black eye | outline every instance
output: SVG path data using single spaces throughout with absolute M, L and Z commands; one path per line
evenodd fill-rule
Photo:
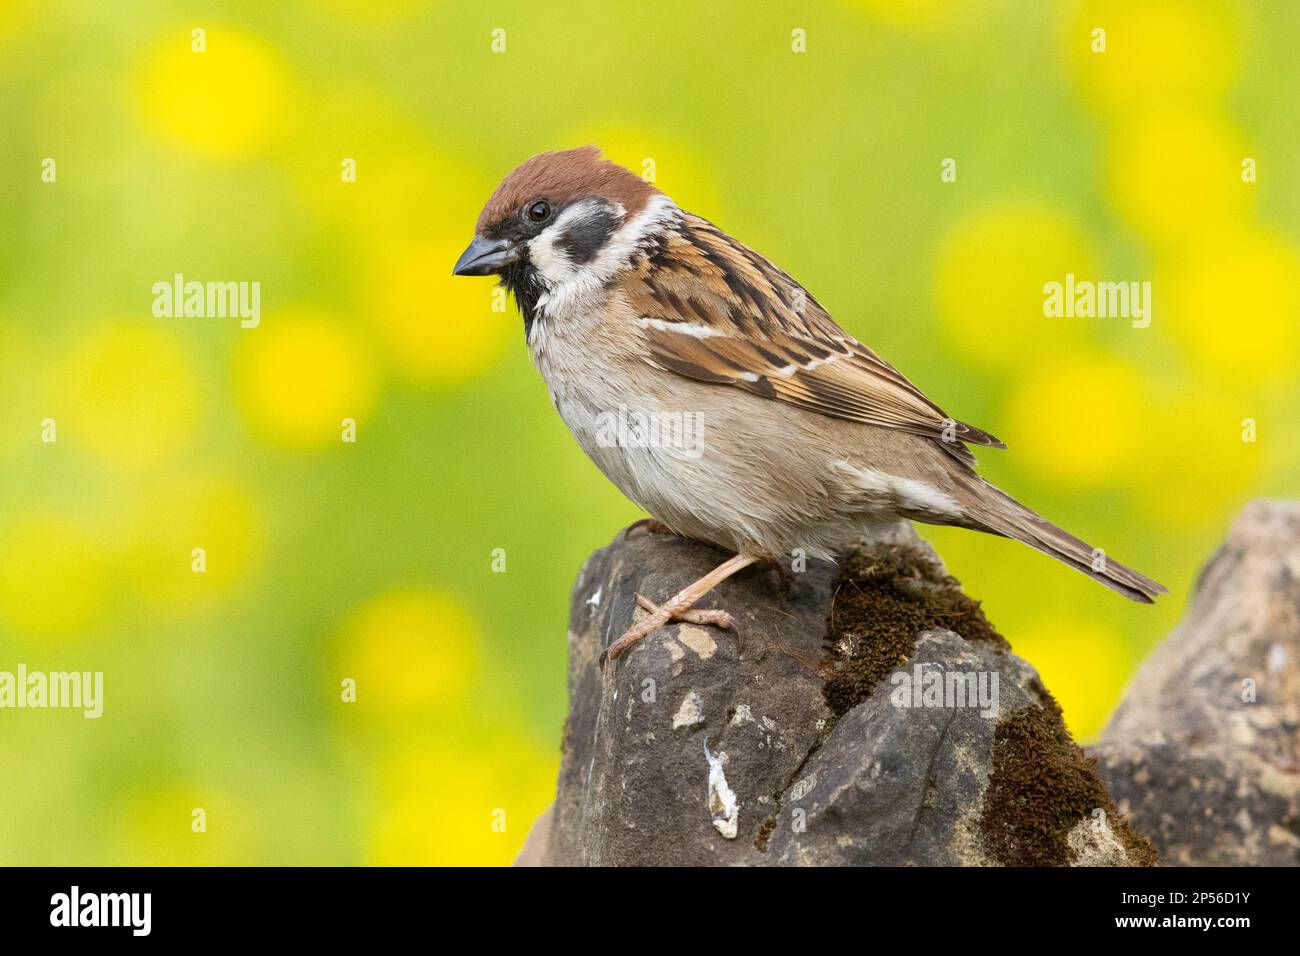
M 552 209 L 549 203 L 544 200 L 538 200 L 526 207 L 525 214 L 529 221 L 536 223 L 540 223 L 544 222 L 550 218 L 552 213 Z

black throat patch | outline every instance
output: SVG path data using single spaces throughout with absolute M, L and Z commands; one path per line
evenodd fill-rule
M 526 339 L 536 317 L 538 301 L 547 288 L 535 269 L 525 258 L 511 265 L 501 273 L 500 283 L 515 300 L 523 317 Z

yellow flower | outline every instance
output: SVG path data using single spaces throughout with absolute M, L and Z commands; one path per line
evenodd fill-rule
M 1032 365 L 1013 391 L 1005 417 L 1008 422 L 1004 437 L 1014 447 L 1019 465 L 1053 481 L 1074 487 L 1104 487 L 1124 484 L 1150 429 L 1150 401 L 1140 372 L 1121 360 L 1103 355 L 1067 354 L 1042 359 Z
M 552 747 L 520 746 L 518 727 L 491 729 L 475 728 L 475 747 L 429 746 L 405 749 L 380 768 L 381 806 L 372 823 L 367 863 L 374 865 L 507 865 L 515 858 L 536 816 L 553 800 L 558 759 Z
M 951 23 L 955 15 L 961 12 L 952 0 L 852 0 L 854 5 L 863 8 L 876 18 L 893 25 L 919 31 L 930 31 Z
M 1235 12 L 1221 0 L 1181 0 L 1175 4 L 1162 0 L 1086 0 L 1065 22 L 1061 37 L 1068 65 L 1091 101 L 1115 114 L 1147 110 L 1154 106 L 1214 106 L 1225 98 L 1235 79 L 1240 57 L 1240 31 Z M 1105 52 L 1094 51 L 1094 29 L 1105 29 Z
M 241 330 L 235 362 L 236 387 L 243 411 L 256 431 L 263 437 L 278 444 L 301 449 L 323 448 L 343 441 L 344 419 L 356 421 L 359 441 L 366 417 L 376 401 L 377 384 L 373 363 L 364 341 L 347 327 L 322 314 L 306 308 L 295 308 L 267 315 L 257 329 Z
M 452 266 L 472 235 L 472 221 L 466 225 L 465 240 L 456 244 L 414 243 L 377 252 L 370 276 L 372 316 L 393 365 L 411 380 L 441 384 L 459 384 L 482 374 L 498 360 L 509 342 L 522 337 L 522 324 L 515 307 L 492 281 L 451 275 Z
M 476 676 L 481 643 L 481 627 L 471 609 L 451 594 L 401 587 L 374 598 L 355 611 L 344 627 L 338 658 L 339 681 L 352 677 L 356 682 L 356 707 L 364 714 L 399 716 L 432 708 L 445 709 L 463 703 Z
M 300 117 L 301 135 L 284 144 L 284 158 L 291 183 L 319 216 L 346 232 L 346 239 L 361 243 L 363 248 L 420 241 L 468 245 L 479 212 L 496 181 L 468 160 L 450 155 L 430 142 L 425 127 L 374 91 L 350 89 L 322 96 L 310 114 Z M 501 164 L 500 175 L 508 169 L 509 158 Z
M 31 22 L 33 15 L 33 0 L 0 0 L 0 42 L 5 41 L 8 36 L 16 34 L 22 30 Z M 8 64 L 9 57 L 0 58 L 0 73 Z
M 1128 114 L 1110 139 L 1108 163 L 1108 192 L 1121 215 L 1145 236 L 1167 245 L 1184 246 L 1202 241 L 1239 221 L 1247 211 L 1254 187 L 1241 181 L 1241 162 L 1245 152 L 1239 132 L 1223 120 L 1206 113 L 1173 111 Z
M 560 142 L 556 148 L 568 148 L 594 144 L 601 148 L 603 157 L 625 167 L 653 184 L 685 208 L 709 218 L 719 218 L 720 193 L 717 180 L 693 149 L 675 138 L 647 130 L 624 127 L 605 126 L 585 129 Z
M 163 866 L 220 866 L 247 865 L 255 861 L 255 817 L 238 798 L 226 793 L 171 786 L 130 795 L 125 804 L 114 804 L 115 842 L 113 864 Z M 197 820 L 205 828 L 201 833 L 194 830 Z M 202 816 L 196 816 L 194 810 L 202 810 Z
M 229 27 L 216 25 L 206 28 L 205 51 L 195 52 L 196 40 L 188 30 L 175 29 L 160 38 L 140 69 L 136 97 L 145 126 L 154 134 L 208 158 L 228 159 L 246 156 L 259 150 L 286 117 L 289 86 L 287 70 L 276 52 L 262 40 Z
M 33 452 L 41 448 L 40 438 L 43 420 L 48 417 L 55 417 L 61 403 L 49 385 L 50 360 L 44 350 L 38 349 L 30 332 L 19 327 L 15 316 L 4 314 L 0 316 L 0 409 L 5 409 L 0 421 L 0 455 L 20 450 Z
M 1080 226 L 1067 213 L 1043 203 L 1012 200 L 977 212 L 955 224 L 942 241 L 935 268 L 935 294 L 945 336 L 963 355 L 995 370 L 1019 367 L 1038 351 L 1059 350 L 1081 334 L 1085 320 L 1068 321 L 1044 316 L 1045 285 L 1050 282 L 1064 283 L 1067 272 L 1083 278 L 1093 278 L 1092 250 Z
M 67 382 L 66 402 L 50 414 L 57 422 L 59 442 L 86 449 L 103 462 L 128 471 L 138 471 L 171 460 L 187 448 L 201 428 L 206 409 L 206 396 L 199 390 L 200 372 L 180 337 L 161 320 L 147 322 L 129 321 L 100 325 L 85 332 L 70 357 L 61 381 Z
M 1203 380 L 1189 384 L 1175 405 L 1154 408 L 1145 416 L 1147 439 L 1134 466 L 1142 517 L 1170 529 L 1204 529 L 1215 534 L 1225 527 L 1237 509 L 1248 498 L 1261 469 L 1260 444 L 1243 441 L 1244 418 L 1264 418 L 1255 392 L 1245 393 L 1233 384 L 1223 391 L 1212 390 Z M 1275 420 L 1265 420 L 1262 442 L 1278 438 Z
M 1200 371 L 1234 383 L 1283 381 L 1294 375 L 1300 366 L 1300 249 L 1276 235 L 1259 230 L 1233 230 L 1218 233 L 1171 269 L 1165 286 L 1170 290 L 1163 324 Z
M 457 385 L 479 376 L 497 360 L 521 323 L 493 282 L 451 276 L 452 266 L 473 237 L 478 214 L 493 185 L 463 162 L 434 149 L 420 126 L 374 93 L 361 91 L 326 98 L 309 118 L 305 134 L 285 160 L 306 204 L 358 248 L 352 278 L 356 297 L 376 332 L 383 353 L 395 370 L 408 379 L 422 384 Z M 345 181 L 344 173 L 355 174 L 355 182 Z
M 130 520 L 123 532 L 126 551 L 125 569 L 141 600 L 170 608 L 192 610 L 210 603 L 237 583 L 248 578 L 255 569 L 262 543 L 261 526 L 248 494 L 230 479 L 204 475 L 171 475 L 144 488 L 130 511 Z M 194 549 L 202 548 L 202 555 L 195 556 Z

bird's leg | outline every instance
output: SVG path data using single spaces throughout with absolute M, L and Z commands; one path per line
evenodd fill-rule
M 606 658 L 615 659 L 656 629 L 674 620 L 683 620 L 699 623 L 711 623 L 734 628 L 735 620 L 724 612 L 693 611 L 693 604 L 728 577 L 754 563 L 756 558 L 738 553 L 658 606 L 638 595 L 638 603 L 652 612 L 644 619 L 630 628 L 601 655 L 601 666 Z

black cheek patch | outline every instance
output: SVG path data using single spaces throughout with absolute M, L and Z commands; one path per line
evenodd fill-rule
M 595 257 L 608 241 L 618 224 L 618 217 L 609 209 L 600 209 L 588 217 L 570 226 L 566 232 L 557 238 L 556 245 L 573 263 L 580 265 L 585 264 Z

